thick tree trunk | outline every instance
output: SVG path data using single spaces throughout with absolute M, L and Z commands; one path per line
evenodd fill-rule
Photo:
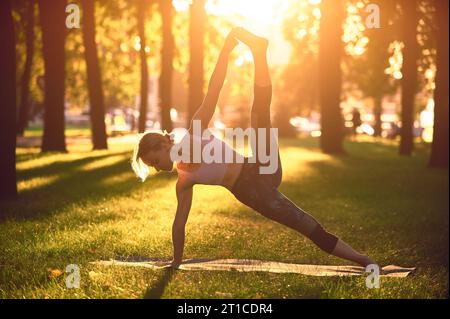
M 403 53 L 403 60 L 402 73 L 403 77 L 401 83 L 402 88 L 401 107 L 401 120 L 402 124 L 401 131 L 401 137 L 399 153 L 402 155 L 411 155 L 413 148 L 413 131 L 414 111 L 415 97 L 417 89 L 417 71 L 418 49 L 417 34 L 418 14 L 416 4 L 416 0 L 402 0 L 401 3 L 403 12 L 401 24 L 403 29 L 402 34 L 404 46 Z
M 39 0 L 39 5 L 40 19 L 42 30 L 43 54 L 45 69 L 44 126 L 43 138 L 41 148 L 43 152 L 48 151 L 66 151 L 64 114 L 65 108 L 64 98 L 65 84 L 65 39 L 67 29 L 65 23 L 66 15 L 65 11 L 66 1 L 64 0 L 55 1 L 51 0 Z
M 374 136 L 379 137 L 377 136 L 381 136 L 382 130 L 382 123 L 381 119 L 382 111 L 382 97 L 380 96 L 374 98 L 374 112 L 373 110 L 374 116 Z
M 434 110 L 434 122 L 433 139 L 429 166 L 434 167 L 441 167 L 448 168 L 449 164 L 449 2 L 446 0 L 435 0 L 436 14 L 436 19 L 438 27 L 437 36 L 437 57 L 436 86 L 434 94 L 435 107 Z
M 34 52 L 34 24 L 35 26 L 34 18 L 35 0 L 27 0 L 26 3 L 26 13 L 25 18 L 26 28 L 25 33 L 26 53 L 26 57 L 23 74 L 22 73 L 21 83 L 20 102 L 19 109 L 17 134 L 21 136 L 24 134 L 24 129 L 28 126 L 30 101 L 29 97 L 30 93 L 30 86 L 31 70 Z
M 14 199 L 17 195 L 15 159 L 16 135 L 16 67 L 14 26 L 12 16 L 11 1 L 3 1 L 0 5 L 0 41 L 2 48 L 0 51 L 0 104 L 1 111 L 0 122 L 0 148 L 1 152 L 0 159 L 0 199 Z
M 172 87 L 173 67 L 174 45 L 174 40 L 172 30 L 172 21 L 173 9 L 171 1 L 161 0 L 159 4 L 162 18 L 162 34 L 163 41 L 161 53 L 161 57 L 162 65 L 160 79 L 160 97 L 161 95 L 160 104 L 162 128 L 170 132 L 172 129 L 172 123 L 170 115 L 170 110 L 172 106 Z
M 83 12 L 83 40 L 85 48 L 85 56 L 87 68 L 87 75 L 90 105 L 90 112 L 91 126 L 93 149 L 107 149 L 107 139 L 105 121 L 105 109 L 102 82 L 96 43 L 95 40 L 95 0 L 82 0 Z
M 145 51 L 146 42 L 145 31 L 145 21 L 146 17 L 145 13 L 147 2 L 146 0 L 138 0 L 138 7 L 137 5 L 138 13 L 138 17 L 137 21 L 138 25 L 138 32 L 140 40 L 140 48 L 141 70 L 141 79 L 140 102 L 140 111 L 138 123 L 138 131 L 141 133 L 145 131 L 146 127 L 147 114 L 148 104 L 148 95 L 149 75 L 147 61 L 147 55 Z
M 204 82 L 204 38 L 206 18 L 205 8 L 205 0 L 193 0 L 190 10 L 190 16 L 189 35 L 190 47 L 189 80 L 188 111 L 187 126 L 202 103 L 204 96 L 203 88 Z
M 332 154 L 343 153 L 342 143 L 344 136 L 344 124 L 340 108 L 342 79 L 341 78 L 341 59 L 343 48 L 341 37 L 342 33 L 342 25 L 344 14 L 344 6 L 342 0 L 323 0 L 321 6 L 322 16 L 320 24 L 319 57 L 319 96 L 321 111 L 321 131 L 320 144 L 323 152 Z

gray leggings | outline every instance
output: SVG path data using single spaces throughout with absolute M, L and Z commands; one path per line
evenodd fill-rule
M 238 200 L 245 204 L 264 216 L 297 231 L 312 240 L 321 249 L 329 253 L 333 251 L 338 241 L 337 237 L 325 231 L 318 221 L 309 214 L 297 206 L 279 191 L 277 191 L 282 179 L 282 167 L 280 157 L 278 152 L 278 167 L 275 173 L 271 174 L 260 174 L 259 169 L 259 163 L 250 163 L 247 157 L 239 176 L 231 191 Z M 255 86 L 255 97 L 252 109 L 252 127 L 256 129 L 262 127 L 267 128 L 271 128 L 270 115 L 271 87 L 259 87 Z M 255 155 L 256 145 L 252 145 L 253 154 Z

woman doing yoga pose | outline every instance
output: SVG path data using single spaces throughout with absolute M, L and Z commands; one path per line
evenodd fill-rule
M 172 236 L 174 253 L 171 265 L 176 266 L 182 262 L 185 236 L 185 227 L 192 202 L 194 184 L 220 185 L 226 188 L 240 201 L 264 216 L 297 231 L 308 238 L 324 251 L 335 256 L 352 261 L 364 267 L 374 263 L 370 258 L 357 252 L 347 244 L 334 235 L 326 231 L 316 219 L 292 202 L 278 190 L 282 177 L 282 168 L 277 145 L 278 166 L 275 172 L 270 174 L 261 174 L 259 157 L 253 160 L 240 154 L 221 140 L 212 136 L 212 141 L 221 145 L 226 152 L 230 152 L 237 160 L 233 162 L 200 162 L 193 160 L 194 154 L 188 154 L 189 161 L 176 161 L 178 176 L 176 187 L 176 193 L 178 204 L 172 228 Z M 190 128 L 184 138 L 192 142 L 197 140 L 203 148 L 205 144 L 201 138 L 193 133 L 193 121 L 201 122 L 201 131 L 206 129 L 214 113 L 227 71 L 229 55 L 239 40 L 250 48 L 254 61 L 254 99 L 251 111 L 251 126 L 257 132 L 266 132 L 266 142 L 271 131 L 270 109 L 272 93 L 272 85 L 266 57 L 269 42 L 265 39 L 257 36 L 242 28 L 234 28 L 227 37 L 210 80 L 207 93 L 202 104 L 193 117 Z M 132 168 L 143 181 L 148 173 L 148 167 L 153 167 L 158 171 L 162 170 L 169 171 L 173 169 L 171 150 L 176 145 L 168 133 L 150 132 L 143 135 L 136 147 L 132 160 Z M 251 144 L 253 157 L 258 155 L 258 142 Z

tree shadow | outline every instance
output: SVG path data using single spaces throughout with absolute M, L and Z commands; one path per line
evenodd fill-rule
M 18 200 L 0 202 L 0 223 L 7 221 L 32 220 L 39 219 L 62 211 L 69 206 L 80 203 L 105 201 L 116 196 L 131 194 L 136 190 L 151 186 L 152 190 L 163 187 L 168 183 L 174 180 L 177 172 L 155 174 L 149 177 L 146 184 L 142 184 L 132 173 L 129 161 L 128 152 L 120 152 L 87 157 L 69 162 L 59 162 L 19 172 L 18 181 L 35 177 L 48 176 L 58 176 L 55 181 L 20 192 Z M 112 164 L 88 170 L 83 170 L 83 166 L 95 161 L 115 156 L 124 156 L 123 159 Z M 105 180 L 126 174 L 111 185 L 104 185 Z
M 80 167 L 95 161 L 103 159 L 114 156 L 124 156 L 130 153 L 127 151 L 122 152 L 114 153 L 92 155 L 88 155 L 82 158 L 70 161 L 56 161 L 39 167 L 23 170 L 18 172 L 18 181 L 26 180 L 37 177 L 42 177 L 62 174 L 71 173 L 80 170 Z

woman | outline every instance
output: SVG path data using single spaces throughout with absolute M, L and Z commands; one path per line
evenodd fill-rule
M 257 211 L 264 216 L 295 230 L 312 240 L 316 245 L 329 254 L 355 262 L 364 267 L 374 263 L 370 258 L 357 252 L 337 237 L 325 231 L 318 221 L 306 212 L 297 206 L 277 190 L 282 178 L 282 168 L 279 160 L 277 170 L 271 174 L 261 174 L 259 170 L 262 161 L 256 158 L 256 162 L 247 157 L 243 158 L 244 162 L 238 161 L 231 163 L 212 163 L 200 162 L 193 160 L 194 154 L 188 154 L 189 160 L 177 162 L 178 179 L 176 185 L 176 193 L 178 204 L 172 230 L 172 235 L 174 254 L 171 264 L 174 268 L 182 262 L 185 234 L 185 228 L 192 201 L 193 185 L 198 184 L 220 185 L 231 191 L 238 200 Z M 242 28 L 235 28 L 229 34 L 221 51 L 210 81 L 207 94 L 201 106 L 193 117 L 189 131 L 185 136 L 190 142 L 201 140 L 201 147 L 206 146 L 199 136 L 193 135 L 192 125 L 195 120 L 201 123 L 202 131 L 207 128 L 208 124 L 214 113 L 221 89 L 227 72 L 228 60 L 230 53 L 237 44 L 239 40 L 250 47 L 253 56 L 255 68 L 254 79 L 254 100 L 251 111 L 251 126 L 258 132 L 257 128 L 263 128 L 266 135 L 266 142 L 271 129 L 270 109 L 272 90 L 271 80 L 266 58 L 268 43 L 266 39 L 257 36 Z M 158 171 L 162 170 L 171 171 L 173 166 L 171 151 L 175 145 L 169 134 L 151 132 L 143 135 L 135 150 L 132 161 L 133 168 L 139 177 L 144 180 L 148 173 L 148 167 L 153 167 Z M 213 137 L 213 142 L 221 144 L 226 151 L 231 151 L 236 158 L 243 157 L 221 140 Z M 255 157 L 258 153 L 257 144 L 251 143 L 252 150 Z M 279 158 L 278 147 L 276 149 Z

